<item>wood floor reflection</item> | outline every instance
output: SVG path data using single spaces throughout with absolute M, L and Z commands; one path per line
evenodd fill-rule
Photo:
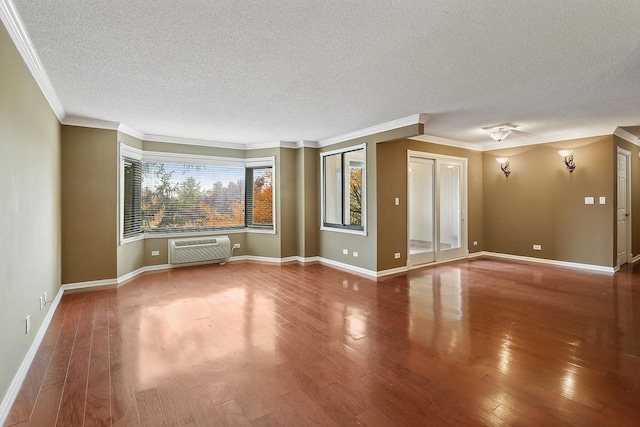
M 375 281 L 320 265 L 285 265 L 231 264 L 179 269 L 142 276 L 116 290 L 87 292 L 64 295 L 9 417 L 8 425 L 33 426 L 109 425 L 130 426 L 228 426 L 365 425 L 369 426 L 508 425 L 552 426 L 557 425 L 621 426 L 640 425 L 640 274 L 631 266 L 614 276 L 486 259 L 472 259 L 423 269 Z

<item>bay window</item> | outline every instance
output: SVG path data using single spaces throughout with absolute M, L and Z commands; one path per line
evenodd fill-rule
M 184 155 L 167 153 L 145 152 L 121 145 L 121 240 L 140 238 L 145 235 L 257 228 L 274 232 L 274 158 L 244 159 Z

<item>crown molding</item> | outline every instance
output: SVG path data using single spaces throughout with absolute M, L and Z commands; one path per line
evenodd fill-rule
M 88 117 L 72 116 L 66 116 L 60 121 L 63 125 L 72 126 L 77 126 L 85 128 L 105 129 L 110 130 L 118 130 L 120 123 L 107 120 L 93 119 Z
M 474 151 L 483 151 L 482 146 L 478 144 L 471 143 L 439 137 L 425 134 L 426 135 L 419 135 L 407 139 L 413 140 L 441 145 L 449 146 L 454 147 L 461 148 Z
M 120 123 L 118 127 L 118 131 L 126 134 L 133 137 L 141 140 L 145 137 L 145 133 L 131 127 L 125 124 L 121 123 Z
M 0 0 L 0 18 L 7 30 L 13 42 L 54 113 L 61 123 L 65 115 L 65 111 L 52 85 L 35 49 L 22 20 L 18 13 L 12 0 Z
M 102 129 L 109 130 L 118 130 L 121 123 L 110 121 L 90 118 L 77 116 L 66 116 L 61 120 L 61 124 L 70 126 L 74 126 L 92 128 Z
M 578 139 L 610 135 L 614 134 L 615 129 L 609 126 L 606 127 L 592 128 L 582 132 L 577 132 L 568 134 L 558 135 L 536 138 L 535 141 L 524 141 L 504 142 L 506 141 L 498 142 L 499 141 L 483 144 L 481 151 L 488 151 L 507 148 L 514 148 L 533 145 L 556 142 L 567 141 Z
M 230 149 L 243 150 L 247 149 L 246 144 L 215 141 L 168 136 L 149 134 L 145 134 L 143 139 L 144 141 L 190 145 L 203 146 L 217 148 Z
M 421 113 L 370 127 L 356 131 L 319 141 L 317 145 L 319 147 L 323 147 L 375 134 L 400 128 L 416 124 L 425 124 L 429 119 L 428 115 Z
M 318 142 L 314 141 L 301 140 L 296 142 L 295 148 L 318 148 Z
M 636 136 L 632 134 L 624 129 L 620 127 L 617 127 L 614 132 L 613 134 L 621 138 L 626 141 L 631 143 L 637 146 L 640 146 L 640 139 Z

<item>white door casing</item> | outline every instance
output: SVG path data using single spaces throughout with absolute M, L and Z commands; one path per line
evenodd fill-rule
M 617 267 L 624 265 L 632 257 L 630 247 L 631 242 L 630 199 L 630 173 L 629 166 L 631 153 L 618 147 L 617 154 L 617 183 L 616 187 L 617 201 L 616 211 L 617 233 Z

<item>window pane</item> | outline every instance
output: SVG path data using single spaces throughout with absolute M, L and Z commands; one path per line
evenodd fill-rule
M 143 231 L 171 231 L 239 227 L 245 226 L 244 213 L 244 168 L 237 167 L 151 162 L 145 162 L 142 187 Z
M 325 208 L 325 223 L 338 224 L 342 224 L 342 205 L 341 201 L 342 195 L 342 180 L 341 153 L 324 157 L 324 170 Z
M 344 213 L 344 224 L 349 225 L 362 226 L 362 175 L 364 164 L 364 150 L 355 151 L 344 153 L 344 170 L 346 171 L 344 185 L 344 193 L 345 197 L 344 204 L 345 208 Z
M 460 193 L 460 188 L 461 166 L 450 164 L 441 164 L 439 180 L 440 182 L 440 211 L 439 215 L 440 229 L 440 242 L 439 249 L 444 250 L 448 249 L 459 248 L 461 244 L 460 239 L 460 202 L 461 198 Z
M 264 226 L 273 224 L 273 180 L 272 167 L 266 168 L 252 169 L 253 193 L 252 208 L 250 225 L 259 225 Z
M 124 181 L 123 185 L 124 189 L 123 202 L 123 216 L 122 220 L 123 226 L 123 238 L 135 236 L 141 233 L 140 191 L 141 177 L 141 164 L 139 161 L 127 158 L 123 158 L 124 170 Z

